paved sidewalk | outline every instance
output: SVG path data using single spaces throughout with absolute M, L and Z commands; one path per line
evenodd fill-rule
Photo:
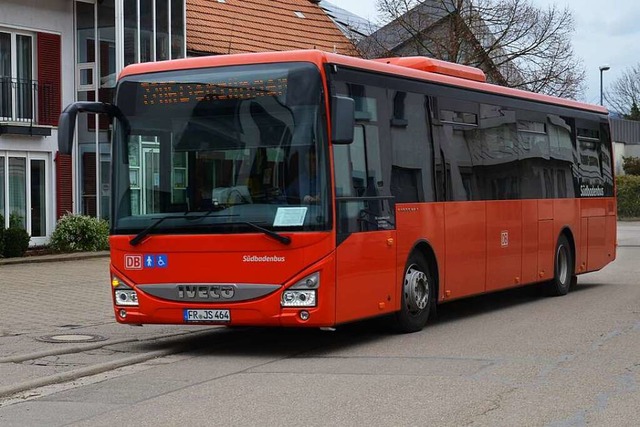
M 105 257 L 59 262 L 43 262 L 23 264 L 4 264 L 0 266 L 0 290 L 3 296 L 3 308 L 0 312 L 0 337 L 48 331 L 68 325 L 77 325 L 88 326 L 112 321 L 109 279 L 109 259 Z M 0 340 L 0 354 L 2 349 L 2 344 Z
M 39 259 L 22 258 L 20 263 L 3 261 L 0 265 L 0 363 L 0 401 L 12 390 L 21 391 L 31 389 L 28 385 L 45 378 L 55 382 L 66 381 L 133 363 L 132 360 L 140 361 L 159 356 L 154 352 L 153 341 L 161 337 L 190 335 L 209 328 L 174 325 L 149 325 L 138 327 L 118 324 L 115 320 L 111 303 L 108 253 L 75 254 L 34 257 Z M 90 343 L 65 342 L 59 343 L 42 342 L 41 337 L 50 335 L 98 335 L 104 337 L 105 341 Z M 171 346 L 161 347 L 168 354 L 173 351 Z

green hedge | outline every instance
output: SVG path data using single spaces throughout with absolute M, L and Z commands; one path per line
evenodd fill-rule
M 56 228 L 52 234 L 50 245 L 52 249 L 60 252 L 93 251 L 106 250 L 109 248 L 108 241 L 108 236 L 109 226 L 107 221 L 88 216 L 78 215 L 66 215 L 57 222 Z
M 617 191 L 617 198 L 618 216 L 622 218 L 640 218 L 640 176 L 636 175 L 625 175 L 616 177 Z
M 640 175 L 640 158 L 632 156 L 627 157 L 623 156 L 623 169 L 626 175 Z

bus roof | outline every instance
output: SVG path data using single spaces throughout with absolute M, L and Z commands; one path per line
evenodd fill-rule
M 482 92 L 530 100 L 543 103 L 558 105 L 605 114 L 609 113 L 605 107 L 537 93 L 495 85 L 481 81 L 480 75 L 482 71 L 478 69 L 476 73 L 472 67 L 426 58 L 403 61 L 391 58 L 372 60 L 358 58 L 316 50 L 294 50 L 290 51 L 266 52 L 196 57 L 167 61 L 151 62 L 128 65 L 121 73 L 119 78 L 137 74 L 247 64 L 281 62 L 312 62 L 320 68 L 325 64 L 332 64 L 395 76 L 404 77 Z M 424 66 L 429 62 L 435 62 L 437 66 Z M 448 68 L 442 65 L 449 64 Z

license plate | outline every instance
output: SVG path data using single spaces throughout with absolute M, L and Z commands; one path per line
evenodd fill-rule
M 231 322 L 230 311 L 228 310 L 200 309 L 184 309 L 183 313 L 184 321 L 187 322 L 205 322 L 209 323 L 226 322 Z

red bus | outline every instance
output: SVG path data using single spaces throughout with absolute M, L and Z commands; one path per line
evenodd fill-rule
M 465 297 L 541 282 L 552 295 L 564 295 L 576 282 L 577 275 L 601 269 L 616 257 L 616 206 L 608 112 L 602 107 L 491 85 L 477 69 L 425 58 L 400 58 L 371 61 L 312 50 L 193 58 L 128 66 L 119 77 L 114 104 L 74 103 L 62 113 L 59 132 L 60 152 L 71 153 L 77 112 L 105 113 L 114 117 L 111 172 L 111 278 L 114 314 L 119 323 L 206 324 L 307 327 L 327 327 L 387 314 L 403 332 L 421 330 L 438 304 Z

